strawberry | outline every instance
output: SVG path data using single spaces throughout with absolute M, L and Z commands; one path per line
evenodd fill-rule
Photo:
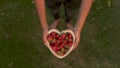
M 68 45 L 70 48 L 73 44 L 74 43 L 68 43 Z
M 69 37 L 71 38 L 72 36 L 73 35 L 69 33 L 68 36 Z
M 61 36 L 63 40 L 66 36 L 66 34 L 63 34 Z
M 50 34 L 55 35 L 56 35 L 56 32 L 53 32 Z
M 51 41 L 52 39 L 51 35 L 48 35 L 47 38 L 48 41 Z

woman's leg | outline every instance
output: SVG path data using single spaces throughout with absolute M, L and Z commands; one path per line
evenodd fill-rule
M 50 11 L 53 16 L 55 20 L 54 21 L 51 25 L 50 28 L 56 28 L 57 25 L 60 21 L 59 15 L 60 7 L 62 3 L 60 0 L 45 0 L 46 5 Z
M 64 2 L 64 6 L 65 10 L 66 20 L 65 19 L 66 23 L 66 24 L 69 29 L 73 29 L 73 27 L 71 23 L 71 19 L 76 15 L 78 15 L 78 14 L 82 0 L 65 0 Z

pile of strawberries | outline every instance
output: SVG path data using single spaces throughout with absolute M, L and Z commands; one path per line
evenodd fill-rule
M 71 33 L 65 33 L 59 34 L 53 31 L 53 33 L 52 31 L 49 35 L 48 33 L 47 39 L 49 43 L 49 45 L 55 53 L 61 56 L 67 53 L 70 48 L 73 44 L 73 37 Z

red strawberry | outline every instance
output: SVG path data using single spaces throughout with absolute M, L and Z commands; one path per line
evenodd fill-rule
M 59 51 L 60 49 L 60 47 L 56 47 L 58 48 L 55 50 Z
M 61 42 L 58 40 L 55 41 L 59 44 Z
M 50 38 L 48 35 L 47 40 L 50 42 L 52 39 L 51 35 Z
M 63 34 L 61 36 L 63 40 L 66 36 L 66 34 Z
M 72 42 L 73 42 L 73 38 L 72 40 L 71 38 L 67 41 Z
M 68 45 L 70 48 L 73 44 L 74 43 L 68 43 Z
M 56 41 L 54 43 L 54 45 L 58 46 L 56 45 L 60 44 Z
M 59 39 L 60 35 L 57 34 L 55 37 L 57 40 Z
M 52 34 L 51 32 L 52 36 L 57 34 L 55 33 L 57 32 L 52 32 Z
M 68 42 L 65 40 L 63 40 L 63 43 L 66 44 Z
M 55 52 L 57 47 L 57 46 L 54 46 L 52 47 Z
M 69 33 L 68 36 L 69 37 L 71 38 L 72 36 L 73 35 Z

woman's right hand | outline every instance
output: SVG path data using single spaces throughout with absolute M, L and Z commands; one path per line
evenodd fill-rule
M 47 46 L 47 39 L 48 29 L 44 29 L 43 32 L 43 41 L 46 46 Z

